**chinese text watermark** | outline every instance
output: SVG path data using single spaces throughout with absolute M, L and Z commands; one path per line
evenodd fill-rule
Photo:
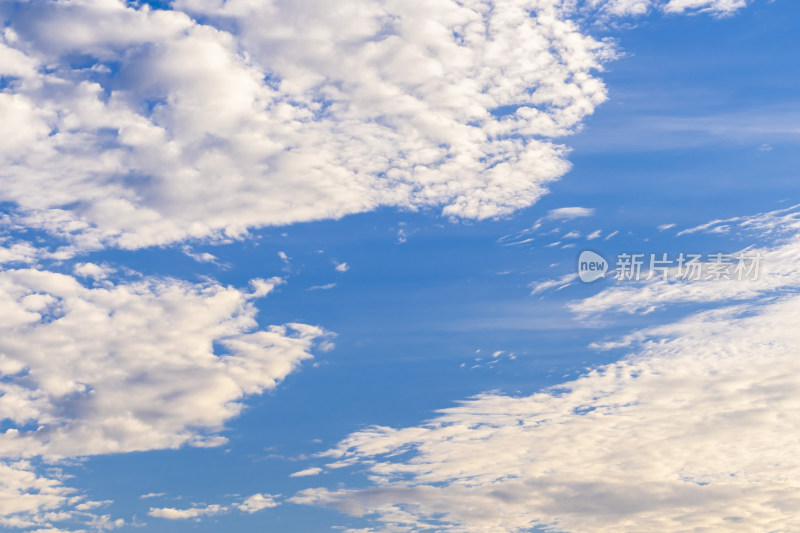
M 763 254 L 759 252 L 741 252 L 733 254 L 718 252 L 706 254 L 681 252 L 676 254 L 660 253 L 621 253 L 616 256 L 613 270 L 604 257 L 596 252 L 585 249 L 580 255 L 578 261 L 578 277 L 585 282 L 591 282 L 601 278 L 610 276 L 619 281 L 663 280 L 668 281 L 718 281 L 722 280 L 753 281 L 758 280 L 763 267 Z

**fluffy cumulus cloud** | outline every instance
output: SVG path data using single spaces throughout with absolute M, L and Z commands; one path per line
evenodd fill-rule
M 200 446 L 220 443 L 214 432 L 223 428 L 224 422 L 242 410 L 242 397 L 273 388 L 309 354 L 313 341 L 323 332 L 315 327 L 297 324 L 258 329 L 252 299 L 265 293 L 266 280 L 257 281 L 253 293 L 215 284 L 195 285 L 168 279 L 153 279 L 87 288 L 71 276 L 38 270 L 25 269 L 0 272 L 0 331 L 0 418 L 13 425 L 0 436 L 0 453 L 4 456 L 69 456 L 177 447 L 186 443 Z
M 595 72 L 614 54 L 609 45 L 585 34 L 577 22 L 591 8 L 619 15 L 645 13 L 652 5 L 644 0 L 575 2 L 552 0 L 350 0 L 331 5 L 317 0 L 254 2 L 243 0 L 177 0 L 166 10 L 115 0 L 4 2 L 0 7 L 3 29 L 0 33 L 0 200 L 14 207 L 13 222 L 60 235 L 83 249 L 110 246 L 137 248 L 195 238 L 227 239 L 245 235 L 249 228 L 342 216 L 388 205 L 410 208 L 441 207 L 446 215 L 479 218 L 496 216 L 532 204 L 543 194 L 546 183 L 564 174 L 569 167 L 559 138 L 574 132 L 607 94 Z M 722 14 L 743 7 L 744 0 L 673 0 L 654 4 L 667 12 L 708 9 Z
M 114 528 L 120 519 L 93 515 L 82 498 L 36 462 L 43 458 L 52 463 L 61 459 L 91 455 L 192 446 L 216 446 L 226 442 L 219 434 L 227 420 L 241 412 L 245 397 L 273 388 L 302 361 L 311 357 L 310 350 L 323 331 L 300 323 L 261 328 L 256 321 L 255 299 L 268 294 L 281 280 L 254 280 L 250 291 L 210 283 L 192 284 L 172 279 L 150 278 L 113 283 L 101 276 L 89 287 L 70 275 L 28 268 L 0 271 L 0 419 L 4 423 L 0 438 L 0 518 L 6 528 L 23 528 L 72 520 L 82 521 L 96 530 Z M 260 494 L 239 504 L 248 513 L 276 503 Z M 75 270 L 94 275 L 98 269 L 83 263 Z
M 0 461 L 0 529 L 7 531 L 22 529 L 32 532 L 67 532 L 56 525 L 70 522 L 80 528 L 75 533 L 87 532 L 82 527 L 88 526 L 91 531 L 103 531 L 116 529 L 125 525 L 124 519 L 112 519 L 110 515 L 95 513 L 111 502 L 88 500 L 76 490 L 65 485 L 59 469 L 52 466 L 45 468 L 26 460 L 15 460 L 11 461 Z M 46 470 L 43 474 L 36 470 Z
M 0 145 L 2 200 L 16 206 L 16 221 L 70 238 L 84 248 L 108 245 L 133 248 L 192 238 L 229 238 L 243 235 L 251 227 L 341 216 L 387 205 L 410 207 L 441 206 L 447 215 L 484 218 L 532 204 L 544 191 L 544 184 L 566 172 L 565 148 L 552 140 L 573 132 L 605 97 L 604 86 L 593 74 L 611 53 L 609 46 L 582 33 L 568 17 L 573 11 L 552 0 L 393 1 L 351 0 L 335 6 L 314 0 L 269 2 L 180 0 L 169 10 L 157 10 L 112 0 L 83 0 L 79 2 L 5 2 L 0 10 L 5 27 L 0 38 L 0 112 L 4 116 Z
M 275 496 L 268 494 L 263 494 L 257 493 L 246 498 L 240 503 L 235 506 L 240 510 L 251 514 L 261 510 L 278 506 L 280 504 L 275 500 Z
M 462 403 L 420 426 L 401 429 L 374 427 L 352 434 L 326 455 L 336 458 L 335 466 L 356 461 L 368 472 L 373 486 L 363 489 L 309 489 L 294 497 L 295 502 L 332 506 L 351 515 L 371 517 L 382 526 L 364 531 L 447 531 L 468 533 L 523 532 L 539 525 L 550 531 L 792 531 L 799 528 L 797 489 L 800 467 L 796 437 L 800 416 L 800 363 L 796 357 L 800 333 L 794 325 L 800 313 L 800 297 L 790 296 L 763 306 L 728 307 L 645 332 L 635 353 L 617 363 L 605 366 L 562 386 L 523 398 L 490 394 Z
M 59 512 L 64 513 L 65 509 L 75 492 L 63 486 L 58 480 L 37 475 L 34 471 L 34 467 L 27 461 L 14 461 L 12 462 L 0 462 L 0 526 L 7 529 L 16 528 L 49 527 L 48 518 L 52 519 Z
M 229 508 L 215 504 L 202 507 L 194 507 L 185 509 L 167 508 L 151 508 L 148 514 L 153 517 L 171 520 L 178 520 L 193 519 L 221 514 L 227 512 Z

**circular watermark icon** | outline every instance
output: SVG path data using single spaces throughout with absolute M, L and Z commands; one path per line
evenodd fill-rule
M 585 250 L 580 253 L 578 260 L 578 276 L 581 281 L 588 283 L 595 281 L 605 276 L 609 269 L 609 263 L 602 255 L 590 250 Z

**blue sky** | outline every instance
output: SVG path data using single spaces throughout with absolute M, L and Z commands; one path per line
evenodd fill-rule
M 450 532 L 741 530 L 788 531 L 800 527 L 791 504 L 800 469 L 790 436 L 797 428 L 796 291 L 800 284 L 797 209 L 798 125 L 797 4 L 786 0 L 674 0 L 668 1 L 396 3 L 361 0 L 331 6 L 309 1 L 253 4 L 196 0 L 142 2 L 6 2 L 0 52 L 2 193 L 0 391 L 0 531 L 25 531 Z M 611 262 L 621 253 L 663 254 L 762 251 L 765 269 L 758 281 L 660 283 L 575 280 L 578 254 L 589 248 Z

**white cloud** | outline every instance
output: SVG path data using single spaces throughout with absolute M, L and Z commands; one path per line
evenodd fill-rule
M 85 524 L 97 532 L 125 526 L 124 520 L 91 512 L 107 502 L 92 502 L 63 484 L 62 476 L 52 474 L 53 467 L 34 467 L 26 458 L 43 458 L 51 465 L 63 459 L 99 454 L 195 446 L 219 446 L 228 440 L 219 433 L 227 420 L 242 412 L 245 397 L 273 388 L 310 355 L 311 346 L 325 333 L 320 328 L 299 324 L 260 328 L 253 299 L 265 296 L 283 281 L 279 278 L 252 280 L 252 293 L 213 283 L 193 284 L 173 279 L 139 277 L 139 281 L 114 284 L 106 279 L 100 287 L 88 288 L 72 276 L 36 269 L 0 270 L 0 418 L 5 428 L 0 434 L 0 527 L 58 532 L 57 524 Z M 223 506 L 186 509 L 158 509 L 153 516 L 176 518 L 214 514 Z M 112 268 L 79 262 L 74 271 L 81 276 L 103 280 Z M 274 504 L 264 495 L 256 495 L 236 505 L 248 513 Z
M 327 290 L 329 290 L 334 288 L 338 285 L 335 283 L 327 283 L 329 284 L 320 285 L 316 285 L 312 286 L 307 289 L 308 291 Z
M 530 295 L 534 295 L 543 292 L 552 288 L 559 288 L 556 290 L 560 290 L 571 284 L 577 277 L 578 274 L 572 273 L 562 276 L 561 278 L 535 282 L 530 285 L 531 289 Z
M 666 12 L 681 13 L 694 10 L 713 12 L 719 14 L 730 14 L 747 6 L 747 0 L 670 0 L 663 8 Z
M 290 474 L 290 477 L 304 477 L 315 476 L 323 472 L 322 468 L 314 467 L 306 469 Z
M 236 238 L 254 227 L 344 216 L 385 205 L 407 207 L 443 206 L 445 215 L 476 218 L 492 217 L 532 204 L 545 192 L 544 184 L 568 171 L 564 148 L 549 141 L 577 130 L 583 118 L 605 99 L 605 88 L 593 74 L 610 53 L 608 46 L 580 33 L 557 2 L 392 2 L 351 0 L 332 9 L 315 1 L 265 3 L 188 0 L 174 3 L 175 11 L 141 8 L 110 0 L 64 4 L 23 3 L 14 12 L 2 11 L 7 29 L 0 41 L 1 75 L 13 77 L 0 98 L 7 135 L 0 135 L 0 159 L 5 169 L 2 199 L 18 205 L 17 221 L 71 238 L 83 248 L 107 245 L 134 248 L 193 238 Z M 94 68 L 75 68 L 67 61 L 75 52 L 93 58 Z M 510 114 L 494 115 L 496 108 L 511 109 Z
M 578 218 L 593 216 L 595 211 L 594 209 L 582 207 L 564 207 L 550 210 L 544 218 L 550 220 L 570 220 Z
M 74 490 L 63 486 L 58 480 L 37 475 L 32 465 L 26 461 L 14 461 L 12 462 L 0 462 L 0 523 L 9 526 L 14 520 L 34 523 L 45 524 L 44 515 L 47 511 L 56 510 L 67 504 L 69 499 L 76 494 Z
M 69 247 L 64 247 L 54 250 L 38 247 L 29 242 L 21 240 L 15 240 L 8 236 L 0 236 L 0 264 L 23 264 L 32 265 L 47 260 L 52 260 L 59 261 L 69 259 L 74 256 L 75 250 Z M 0 217 L 0 225 L 3 225 L 3 217 Z M 14 227 L 13 229 L 25 229 L 20 227 Z
M 276 496 L 268 494 L 257 493 L 245 498 L 239 502 L 228 505 L 213 504 L 205 505 L 194 504 L 187 508 L 172 508 L 168 507 L 160 508 L 150 508 L 148 514 L 153 517 L 174 520 L 199 519 L 210 516 L 214 516 L 227 513 L 234 509 L 251 514 L 269 508 L 276 507 L 281 504 L 275 500 Z
M 397 244 L 402 244 L 406 243 L 408 239 L 408 235 L 404 229 L 399 229 L 397 233 L 396 240 Z
M 9 246 L 0 246 L 0 264 L 9 263 L 25 263 L 29 264 L 35 262 L 41 254 L 39 250 L 29 243 L 23 242 L 17 242 L 19 243 L 14 243 Z
M 140 499 L 145 499 L 156 498 L 164 496 L 166 493 L 162 492 L 158 493 L 150 492 L 152 493 L 148 493 L 140 495 Z
M 216 264 L 218 262 L 218 258 L 214 255 L 208 252 L 203 252 L 199 253 L 195 252 L 188 246 L 184 246 L 182 249 L 184 254 L 198 262 L 203 263 L 212 263 Z
M 63 484 L 64 477 L 56 467 L 38 468 L 32 462 L 24 460 L 0 460 L 0 529 L 7 531 L 22 529 L 26 531 L 79 532 L 87 530 L 59 529 L 54 525 L 58 523 L 89 525 L 93 531 L 102 531 L 118 528 L 125 524 L 123 519 L 112 519 L 110 515 L 94 515 L 92 511 L 112 502 L 100 502 L 86 500 L 83 495 L 76 490 Z M 36 472 L 45 469 L 45 474 Z
M 99 532 L 117 529 L 125 525 L 124 519 L 112 519 L 110 515 L 94 516 L 87 524 L 90 527 Z
M 796 507 L 796 482 L 800 475 L 794 415 L 800 405 L 800 360 L 795 356 L 800 332 L 794 325 L 800 313 L 800 297 L 792 296 L 767 305 L 728 308 L 696 315 L 678 323 L 643 332 L 637 353 L 556 388 L 525 397 L 486 394 L 444 411 L 428 423 L 403 429 L 374 427 L 352 434 L 327 454 L 337 460 L 357 460 L 360 468 L 367 470 L 373 485 L 364 489 L 307 489 L 291 499 L 296 503 L 332 506 L 349 514 L 368 517 L 384 525 L 375 531 L 445 531 L 457 533 L 514 533 L 540 526 L 559 531 L 790 531 L 800 528 Z
M 235 506 L 240 510 L 251 514 L 267 508 L 272 508 L 277 506 L 280 504 L 275 500 L 275 496 L 268 494 L 253 494 Z
M 341 262 L 343 263 L 336 263 L 335 268 L 336 271 L 341 272 L 346 272 L 350 269 L 349 265 L 345 262 Z
M 114 269 L 106 265 L 99 265 L 88 262 L 86 263 L 78 263 L 73 267 L 73 271 L 76 276 L 84 278 L 90 278 L 96 280 L 101 280 L 107 278 L 109 274 L 113 273 Z
M 178 520 L 191 519 L 222 514 L 228 511 L 228 507 L 213 504 L 202 507 L 195 507 L 183 509 L 169 508 L 150 508 L 148 514 L 153 517 L 171 520 Z
M 668 13 L 707 12 L 717 15 L 729 15 L 747 6 L 747 0 L 588 0 L 587 5 L 599 10 L 607 15 L 614 16 L 637 16 L 646 14 L 654 8 Z
M 0 271 L 0 376 L 0 416 L 11 428 L 0 435 L 0 457 L 50 456 L 65 457 L 178 447 L 182 445 L 220 445 L 225 439 L 216 434 L 227 420 L 243 410 L 243 397 L 273 388 L 306 358 L 316 338 L 323 333 L 319 328 L 300 324 L 258 328 L 253 298 L 267 293 L 276 280 L 257 280 L 255 294 L 211 283 L 197 285 L 170 279 L 145 278 L 141 281 L 100 288 L 87 288 L 70 276 L 45 271 L 27 269 Z M 224 352 L 216 353 L 215 344 Z
M 250 228 L 344 216 L 385 206 L 441 208 L 445 216 L 489 218 L 531 205 L 545 192 L 545 185 L 569 170 L 565 147 L 555 141 L 575 132 L 607 95 L 595 72 L 615 54 L 611 46 L 582 33 L 573 19 L 586 15 L 575 3 L 555 0 L 394 1 L 348 0 L 333 8 L 319 0 L 252 2 L 241 0 L 178 0 L 166 11 L 113 0 L 88 0 L 69 3 L 26 2 L 0 11 L 5 29 L 0 38 L 0 74 L 10 80 L 0 97 L 0 163 L 4 169 L 0 199 L 17 206 L 14 220 L 73 240 L 78 247 L 144 247 L 195 238 L 225 240 L 245 236 Z M 654 4 L 667 12 L 706 10 L 728 14 L 746 5 L 744 0 L 674 0 Z M 589 5 L 614 15 L 644 14 L 652 4 L 644 0 L 590 1 Z M 77 67 L 69 62 L 78 53 L 94 64 Z
M 286 282 L 281 277 L 274 277 L 267 279 L 259 278 L 251 280 L 250 284 L 254 291 L 248 296 L 251 298 L 261 298 L 271 293 L 276 287 Z

